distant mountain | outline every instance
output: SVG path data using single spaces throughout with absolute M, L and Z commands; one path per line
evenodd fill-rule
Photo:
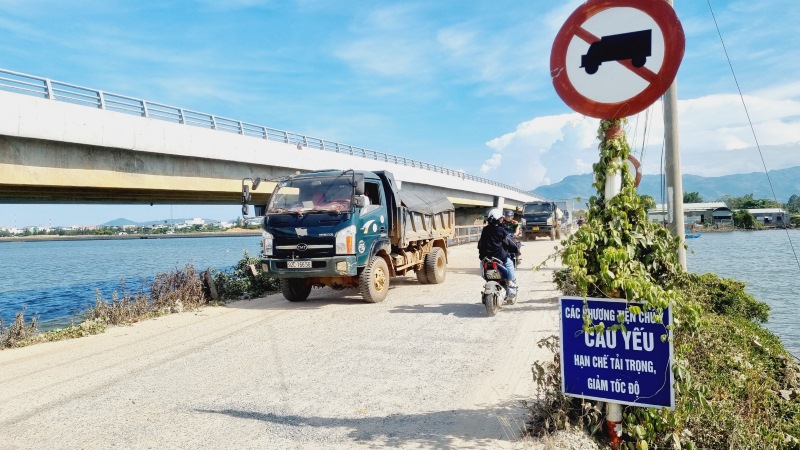
M 698 192 L 702 199 L 708 202 L 717 201 L 725 195 L 738 196 L 753 194 L 754 198 L 773 198 L 773 194 L 770 188 L 770 181 L 777 197 L 778 202 L 783 203 L 787 202 L 790 196 L 795 194 L 800 195 L 800 166 L 790 168 L 769 171 L 769 181 L 766 174 L 762 172 L 729 175 L 717 177 L 706 177 L 684 174 L 682 181 L 683 192 Z M 581 197 L 581 203 L 586 203 L 589 197 L 597 194 L 592 185 L 593 174 L 584 174 L 568 176 L 558 183 L 536 188 L 532 193 L 551 199 L 563 199 Z M 658 203 L 662 203 L 666 194 L 662 194 L 662 180 L 660 175 L 644 175 L 638 188 L 638 193 L 652 196 Z
M 138 223 L 124 218 L 118 218 L 100 225 L 101 226 L 114 227 L 114 226 L 118 227 L 129 226 L 138 226 Z

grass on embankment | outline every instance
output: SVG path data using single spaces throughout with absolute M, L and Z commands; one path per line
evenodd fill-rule
M 122 296 L 114 292 L 110 301 L 106 300 L 97 292 L 94 306 L 90 307 L 66 327 L 45 332 L 40 331 L 38 318 L 25 319 L 25 309 L 17 313 L 14 320 L 7 325 L 0 319 L 0 349 L 21 347 L 33 344 L 87 336 L 104 332 L 107 327 L 130 324 L 146 319 L 184 311 L 195 310 L 204 306 L 219 304 L 229 300 L 258 297 L 278 289 L 276 281 L 254 270 L 259 260 L 246 254 L 230 271 L 209 270 L 218 299 L 213 301 L 204 273 L 198 274 L 190 264 L 180 270 L 157 274 L 148 292 L 131 293 L 125 289 L 125 280 L 121 282 Z
M 684 298 L 699 302 L 704 312 L 699 328 L 686 330 L 678 322 L 674 334 L 675 410 L 631 407 L 624 407 L 623 442 L 621 448 L 639 449 L 668 448 L 731 449 L 800 449 L 800 368 L 795 360 L 785 349 L 778 338 L 761 325 L 768 317 L 769 307 L 745 292 L 743 283 L 709 274 L 681 276 L 674 287 Z M 561 392 L 560 367 L 557 336 L 552 336 L 539 344 L 555 351 L 553 362 L 534 365 L 534 378 L 539 388 L 537 401 L 530 403 L 531 417 L 527 427 L 530 433 L 537 435 L 565 428 L 581 428 L 602 443 L 606 443 L 603 425 L 604 413 L 598 403 L 564 396 Z M 572 295 L 567 272 L 556 272 L 553 278 L 565 294 Z

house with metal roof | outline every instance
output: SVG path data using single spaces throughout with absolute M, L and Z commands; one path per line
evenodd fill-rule
M 683 205 L 684 213 L 684 225 L 700 224 L 707 225 L 729 225 L 733 223 L 733 212 L 722 202 L 706 202 L 702 203 L 686 203 Z M 648 211 L 648 220 L 655 222 L 664 223 L 669 222 L 666 204 L 659 204 Z
M 789 226 L 791 222 L 789 213 L 785 210 L 781 208 L 760 208 L 756 209 L 748 209 L 747 211 L 754 216 L 757 222 L 767 227 L 782 227 Z

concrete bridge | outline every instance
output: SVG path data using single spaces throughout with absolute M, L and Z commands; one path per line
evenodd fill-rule
M 241 188 L 244 177 L 272 180 L 302 171 L 333 169 L 390 170 L 403 189 L 438 193 L 447 196 L 457 207 L 459 222 L 466 223 L 492 206 L 511 208 L 538 198 L 530 193 L 498 182 L 416 160 L 257 125 L 0 69 L 0 203 L 203 204 L 238 204 L 241 200 Z M 275 184 L 268 181 L 252 193 L 254 204 L 266 203 Z

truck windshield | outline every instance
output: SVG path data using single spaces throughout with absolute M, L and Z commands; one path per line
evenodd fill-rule
M 544 213 L 548 213 L 552 211 L 551 205 L 548 203 L 543 203 L 539 204 L 525 204 L 524 207 L 523 214 L 531 214 Z
M 271 214 L 291 212 L 341 212 L 350 210 L 354 191 L 351 178 L 346 176 L 332 178 L 305 178 L 283 181 L 278 184 L 270 199 L 267 210 L 267 214 Z

